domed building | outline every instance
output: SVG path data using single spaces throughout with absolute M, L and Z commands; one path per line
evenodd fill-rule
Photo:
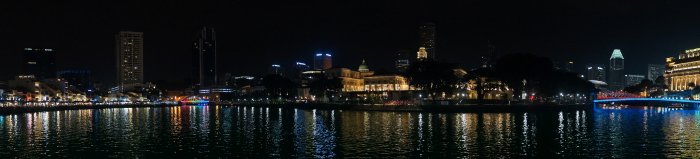
M 369 70 L 369 69 L 366 64 L 364 58 L 362 61 L 362 64 L 358 66 L 358 72 L 360 72 L 361 76 L 364 77 L 373 76 L 374 74 L 374 72 Z

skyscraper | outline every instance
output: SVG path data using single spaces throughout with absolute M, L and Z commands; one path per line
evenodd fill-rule
M 306 71 L 310 70 L 310 68 L 306 63 L 302 62 L 296 62 L 295 65 L 295 72 L 300 73 L 304 71 Z
M 319 50 L 315 52 L 314 61 L 314 70 L 323 70 L 332 68 L 332 56 L 330 51 L 323 51 Z
M 429 23 L 424 23 L 419 26 L 419 36 L 420 38 L 419 43 L 419 47 L 425 47 L 426 50 L 428 54 L 428 58 L 432 59 L 433 60 L 437 60 L 436 57 L 436 27 L 434 23 L 431 23 L 427 22 Z
M 125 85 L 134 84 L 142 84 L 144 79 L 143 64 L 143 32 L 121 31 L 115 36 L 116 50 L 115 48 L 116 56 L 117 80 L 117 84 L 121 86 Z
M 405 72 L 408 68 L 410 64 L 409 56 L 409 52 L 405 50 L 399 50 L 401 51 L 397 51 L 395 59 L 395 68 L 397 72 L 401 73 Z
M 609 60 L 610 60 L 609 71 L 609 78 L 608 82 L 610 91 L 611 90 L 621 90 L 624 86 L 624 58 L 620 50 L 621 49 L 614 49 L 614 50 Z
M 586 78 L 587 76 L 587 80 L 595 80 L 605 82 L 606 80 L 606 75 L 605 66 L 601 64 L 588 64 L 586 68 L 587 73 Z
M 193 74 L 194 84 L 205 87 L 210 86 L 217 85 L 217 61 L 216 38 L 216 34 L 214 29 L 212 28 L 203 27 L 197 34 L 197 40 L 193 44 Z
M 663 76 L 663 75 L 665 71 L 665 65 L 661 64 L 649 64 L 648 67 L 648 72 L 647 78 L 655 82 L 656 82 L 656 78 L 660 77 L 658 76 Z
M 278 64 L 272 64 L 271 66 L 268 74 L 283 75 L 281 66 Z
M 24 60 L 24 74 L 29 75 L 33 75 L 36 79 L 55 78 L 56 76 L 55 53 L 53 49 L 28 48 L 24 48 L 23 54 Z

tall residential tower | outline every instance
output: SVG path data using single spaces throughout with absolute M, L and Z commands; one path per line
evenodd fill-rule
M 142 84 L 144 80 L 143 63 L 143 51 L 144 53 L 143 44 L 143 32 L 122 31 L 115 35 L 116 50 L 115 48 L 116 56 L 117 80 L 117 84 L 120 86 L 138 84 Z

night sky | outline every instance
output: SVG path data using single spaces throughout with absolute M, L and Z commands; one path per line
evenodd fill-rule
M 511 1 L 484 0 L 442 3 L 423 1 L 345 1 L 341 2 L 323 1 L 219 1 L 197 2 L 151 1 L 147 2 L 129 1 L 108 2 L 98 1 L 57 1 L 49 2 L 32 1 L 4 2 L 0 7 L 0 56 L 1 61 L 0 78 L 8 79 L 20 72 L 21 49 L 27 47 L 53 48 L 57 50 L 57 64 L 60 69 L 90 69 L 98 81 L 109 83 L 114 82 L 114 34 L 123 30 L 144 32 L 146 81 L 164 81 L 184 84 L 185 79 L 190 77 L 190 65 L 191 44 L 195 39 L 195 32 L 204 25 L 216 28 L 220 74 L 228 72 L 238 75 L 262 75 L 273 62 L 289 68 L 295 60 L 311 63 L 313 49 L 329 49 L 334 51 L 334 65 L 356 69 L 364 57 L 371 69 L 390 69 L 394 53 L 403 48 L 415 53 L 418 43 L 418 25 L 425 21 L 435 22 L 437 27 L 437 55 L 439 60 L 456 63 L 467 68 L 478 66 L 479 56 L 486 54 L 488 39 L 494 42 L 499 54 L 516 53 L 531 53 L 548 57 L 561 62 L 571 59 L 576 62 L 576 69 L 582 72 L 585 63 L 606 63 L 613 49 L 620 48 L 626 58 L 626 74 L 646 74 L 646 66 L 651 63 L 662 64 L 665 57 L 675 56 L 682 50 L 700 47 L 700 11 L 697 2 L 663 1 L 658 2 L 601 0 Z

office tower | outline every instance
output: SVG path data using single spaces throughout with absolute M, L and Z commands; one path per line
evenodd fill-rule
M 645 79 L 645 76 L 643 75 L 625 75 L 625 87 L 636 85 L 640 83 L 641 83 L 641 81 Z
M 426 48 L 424 47 L 420 47 L 417 53 L 417 59 L 420 60 L 426 60 L 428 57 L 428 53 Z
M 269 70 L 268 74 L 271 74 L 282 75 L 282 69 L 280 65 L 278 64 L 272 64 Z
M 55 78 L 56 76 L 55 51 L 56 50 L 51 49 L 29 48 L 24 48 L 23 52 L 24 62 L 24 75 L 31 75 L 38 79 Z
M 409 52 L 405 50 L 399 50 L 401 51 L 397 51 L 395 59 L 395 67 L 396 71 L 400 73 L 404 73 L 408 68 L 410 64 L 409 56 Z
M 314 61 L 314 70 L 323 70 L 332 68 L 332 56 L 330 51 L 322 51 L 320 50 L 315 52 Z
M 144 70 L 143 57 L 143 32 L 121 31 L 115 37 L 116 48 L 115 50 L 116 54 L 117 82 L 119 86 L 134 84 L 142 84 L 144 75 L 143 68 Z
M 663 76 L 665 69 L 665 65 L 659 64 L 649 64 L 648 67 L 647 78 L 653 81 L 653 82 L 657 82 L 655 81 L 659 76 Z
M 437 60 L 436 57 L 436 28 L 434 23 L 424 23 L 419 26 L 419 38 L 420 36 L 419 43 L 419 47 L 424 47 L 429 54 L 428 57 L 429 58 L 433 60 Z
M 302 62 L 296 62 L 295 65 L 294 70 L 295 68 L 295 72 L 302 73 L 300 72 L 309 71 L 310 69 L 310 68 L 306 63 Z
M 593 80 L 605 82 L 606 80 L 606 75 L 605 66 L 601 64 L 588 64 L 586 68 L 587 73 L 586 78 L 587 76 L 587 80 Z
M 209 86 L 217 85 L 217 59 L 216 36 L 216 31 L 212 28 L 203 27 L 197 34 L 197 40 L 193 44 L 193 52 L 192 56 L 193 64 L 193 77 L 195 85 L 204 86 L 204 87 Z
M 614 49 L 614 50 L 609 60 L 610 60 L 609 71 L 609 80 L 607 81 L 610 90 L 621 90 L 624 86 L 624 58 L 620 50 L 621 49 Z

